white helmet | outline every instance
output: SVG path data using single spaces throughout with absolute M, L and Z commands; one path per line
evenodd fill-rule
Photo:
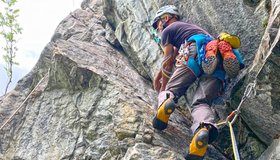
M 178 11 L 177 7 L 176 7 L 173 5 L 168 5 L 161 7 L 157 12 L 155 17 L 154 17 L 152 25 L 155 30 L 157 27 L 157 22 L 160 18 L 163 15 L 167 13 L 172 15 L 176 15 L 178 18 L 179 19 L 180 19 L 180 15 Z

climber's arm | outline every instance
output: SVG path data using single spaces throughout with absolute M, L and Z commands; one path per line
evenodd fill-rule
M 168 81 L 172 74 L 172 69 L 175 57 L 174 56 L 174 46 L 172 44 L 168 44 L 164 46 L 164 59 L 162 63 L 161 73 L 162 75 L 162 83 L 160 91 L 164 91 L 166 89 L 166 85 Z

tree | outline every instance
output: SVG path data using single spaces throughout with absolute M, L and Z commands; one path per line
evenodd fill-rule
M 9 86 L 10 85 L 12 81 L 13 71 L 13 65 L 18 65 L 17 61 L 16 63 L 15 61 L 16 53 L 18 49 L 16 45 L 18 41 L 17 36 L 21 34 L 22 33 L 22 29 L 19 24 L 17 20 L 17 19 L 19 15 L 19 9 L 14 9 L 15 3 L 16 5 L 17 0 L 1 0 L 0 3 L 0 42 L 4 41 L 4 45 L 0 43 L 1 48 L 1 52 L 4 52 L 3 56 L 4 62 L 5 60 L 6 65 L 4 68 L 8 77 L 8 81 L 6 85 L 5 92 L 4 94 L 6 94 Z

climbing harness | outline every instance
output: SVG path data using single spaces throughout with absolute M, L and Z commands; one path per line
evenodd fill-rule
M 188 57 L 189 51 L 187 47 L 193 42 L 187 42 L 185 39 L 185 42 L 181 45 L 179 50 L 178 52 L 179 54 L 176 58 L 176 62 L 175 66 L 178 67 L 183 65 L 187 65 L 188 63 Z
M 34 88 L 28 95 L 20 105 L 15 111 L 8 119 L 9 120 L 6 120 L 4 124 L 0 127 L 0 131 L 7 125 L 18 112 L 24 105 L 26 102 L 33 94 L 36 90 L 46 77 L 48 77 L 49 73 L 48 75 L 49 72 L 47 72 L 47 73 L 38 83 Z

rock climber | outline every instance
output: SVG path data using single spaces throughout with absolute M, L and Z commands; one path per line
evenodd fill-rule
M 199 158 L 204 158 L 208 145 L 216 139 L 218 135 L 218 130 L 214 121 L 214 114 L 210 107 L 213 100 L 222 94 L 225 76 L 235 77 L 243 66 L 243 62 L 237 49 L 233 48 L 234 45 L 238 46 L 241 44 L 234 44 L 226 41 L 220 38 L 213 38 L 208 32 L 197 25 L 180 21 L 181 17 L 177 8 L 172 5 L 167 5 L 160 8 L 157 12 L 152 25 L 161 35 L 161 44 L 163 48 L 163 60 L 161 69 L 156 75 L 153 82 L 154 88 L 158 93 L 158 109 L 153 121 L 153 127 L 159 130 L 163 130 L 167 128 L 170 115 L 174 112 L 178 99 L 185 94 L 189 86 L 198 79 L 198 85 L 194 94 L 192 102 L 192 116 L 193 122 L 191 129 L 194 135 L 190 145 L 186 159 Z M 221 36 L 231 36 L 226 33 L 222 33 Z

